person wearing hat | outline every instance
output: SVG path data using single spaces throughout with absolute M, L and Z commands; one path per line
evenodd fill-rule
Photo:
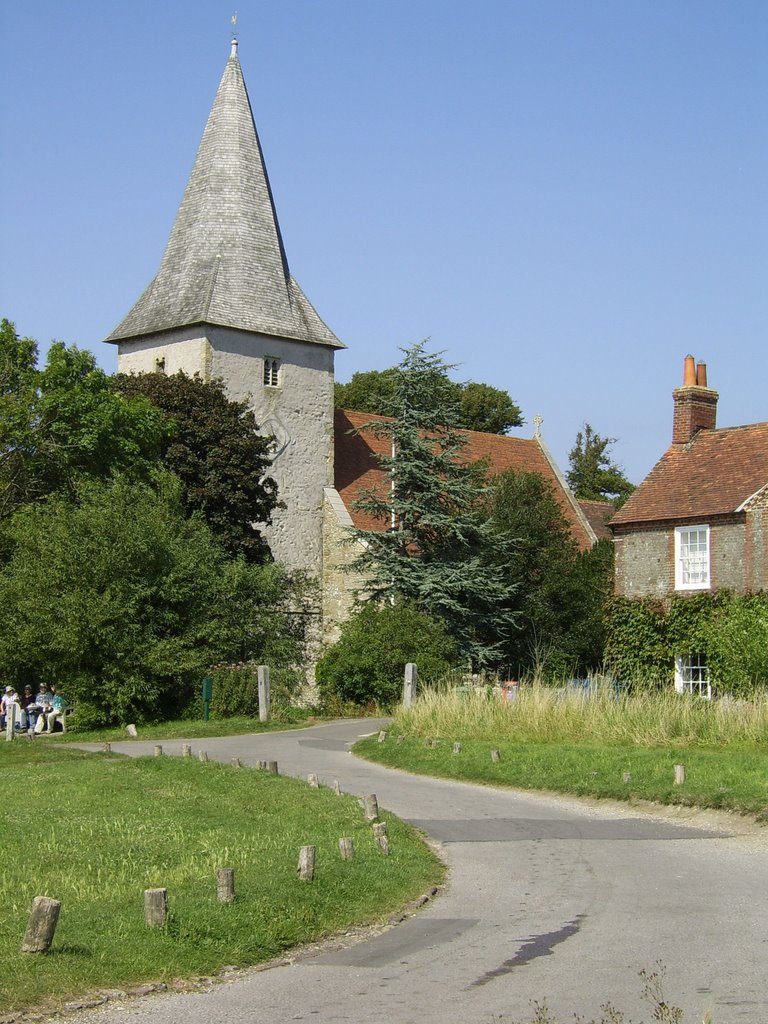
M 8 715 L 10 714 L 15 724 L 20 724 L 21 720 L 21 710 L 18 694 L 12 686 L 6 686 L 5 691 L 0 701 L 0 705 L 2 713 L 0 717 L 2 723 L 1 728 L 5 729 L 8 721 Z

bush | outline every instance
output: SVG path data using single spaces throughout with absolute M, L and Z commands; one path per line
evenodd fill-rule
M 406 603 L 377 605 L 371 601 L 344 624 L 339 640 L 327 650 L 317 665 L 316 678 L 322 699 L 336 698 L 360 704 L 374 702 L 386 708 L 400 699 L 406 662 L 416 662 L 421 678 L 436 679 L 447 673 L 458 661 L 458 652 L 444 625 Z
M 248 717 L 257 717 L 259 712 L 258 699 L 258 672 L 256 662 L 235 665 L 215 667 L 209 674 L 213 680 L 213 694 L 210 708 L 213 718 Z M 294 697 L 304 681 L 304 673 L 298 668 L 280 667 L 275 669 L 270 668 L 270 703 L 273 714 L 291 706 Z

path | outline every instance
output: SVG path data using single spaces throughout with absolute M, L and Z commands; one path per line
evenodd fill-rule
M 768 864 L 765 838 L 745 824 L 703 829 L 621 807 L 599 805 L 408 775 L 353 758 L 347 747 L 361 734 L 379 726 L 369 720 L 330 723 L 296 731 L 193 741 L 193 751 L 205 748 L 212 759 L 277 759 L 282 773 L 304 776 L 315 771 L 327 785 L 338 778 L 344 791 L 361 795 L 375 791 L 381 806 L 416 824 L 438 842 L 451 871 L 446 891 L 409 921 L 357 944 L 301 954 L 289 965 L 249 972 L 203 993 L 162 995 L 115 1003 L 80 1015 L 91 1024 L 214 1024 L 279 1024 L 290 1021 L 363 1024 L 507 1024 L 532 1017 L 531 1002 L 545 1000 L 558 1021 L 572 1020 L 575 1011 L 591 1019 L 608 1000 L 636 1021 L 651 1019 L 639 997 L 642 984 L 637 973 L 661 960 L 667 967 L 667 998 L 686 1009 L 686 1020 L 698 1021 L 709 1006 L 716 1024 L 766 1024 L 768 1017 Z M 132 741 L 113 745 L 113 749 L 133 755 L 151 754 L 154 744 Z M 165 754 L 180 754 L 181 740 L 162 743 Z

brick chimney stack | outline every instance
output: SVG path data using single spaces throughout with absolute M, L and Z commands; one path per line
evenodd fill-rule
M 719 394 L 707 386 L 707 375 L 706 364 L 702 363 L 696 364 L 693 355 L 686 355 L 684 363 L 684 375 L 683 386 L 673 390 L 674 408 L 673 435 L 673 444 L 687 444 L 700 429 L 714 429 L 716 425 L 716 411 Z

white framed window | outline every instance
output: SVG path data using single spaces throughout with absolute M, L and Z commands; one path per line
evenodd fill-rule
M 675 590 L 710 589 L 710 529 L 708 525 L 679 527 L 675 529 Z
M 709 669 L 705 655 L 701 653 L 690 653 L 675 658 L 675 688 L 678 693 L 691 694 L 709 699 L 712 697 L 712 692 Z
M 263 382 L 265 386 L 272 387 L 276 387 L 280 386 L 280 360 L 270 357 L 264 358 Z

